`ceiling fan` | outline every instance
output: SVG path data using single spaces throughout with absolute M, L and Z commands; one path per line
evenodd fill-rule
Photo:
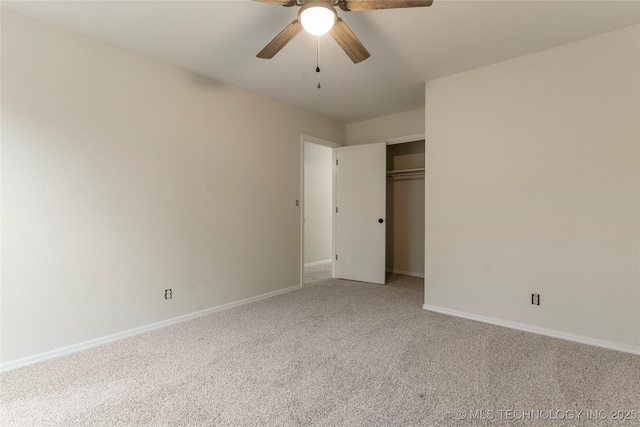
M 299 6 L 298 17 L 293 21 L 257 54 L 258 58 L 268 59 L 272 58 L 303 29 L 315 35 L 320 35 L 328 32 L 354 63 L 358 63 L 368 58 L 370 54 L 344 21 L 336 14 L 335 6 L 346 12 L 415 7 L 423 7 L 430 6 L 434 0 L 254 0 L 264 3 L 288 7 Z

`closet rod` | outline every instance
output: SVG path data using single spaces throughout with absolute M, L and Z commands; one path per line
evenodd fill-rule
M 419 168 L 417 169 L 408 169 L 402 170 L 388 171 L 387 173 L 387 177 L 409 176 L 425 175 L 425 169 L 423 168 Z

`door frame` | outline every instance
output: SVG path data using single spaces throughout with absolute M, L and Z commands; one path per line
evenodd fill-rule
M 364 145 L 374 143 L 384 142 L 388 145 L 393 145 L 405 143 L 412 142 L 420 140 L 425 140 L 425 133 L 419 133 L 417 134 L 405 135 L 397 137 L 368 141 L 363 143 L 353 144 L 356 145 Z
M 300 160 L 300 201 L 299 205 L 300 211 L 299 221 L 300 225 L 300 249 L 299 268 L 300 286 L 304 286 L 304 245 L 305 241 L 304 228 L 304 218 L 305 196 L 304 192 L 305 180 L 305 142 L 307 142 L 328 147 L 332 149 L 332 208 L 334 213 L 332 216 L 332 241 L 331 245 L 332 251 L 331 257 L 332 263 L 332 277 L 335 277 L 335 256 L 336 250 L 335 246 L 336 236 L 335 211 L 336 201 L 336 148 L 342 146 L 343 144 L 327 140 L 302 133 L 301 135 L 300 150 L 301 155 Z
M 384 142 L 387 146 L 406 143 L 423 140 L 425 141 L 425 155 L 426 157 L 426 132 L 423 133 L 411 134 L 382 139 L 365 141 L 352 145 L 364 145 Z M 334 207 L 333 211 L 334 219 L 334 235 L 333 239 L 334 243 L 333 248 L 334 253 L 332 255 L 333 268 L 332 273 L 335 278 L 335 250 L 336 252 L 335 244 L 336 240 L 335 233 L 335 208 L 336 202 L 334 193 Z M 336 190 L 335 171 L 335 149 L 334 152 L 334 192 Z M 426 259 L 423 262 L 423 270 L 425 269 Z M 427 167 L 425 156 L 425 168 Z M 427 235 L 422 236 L 426 241 L 426 236 Z M 425 197 L 425 208 L 427 202 Z M 345 144 L 347 147 L 349 144 Z M 426 188 L 426 182 L 425 184 L 425 190 Z M 425 243 L 426 248 L 426 242 Z

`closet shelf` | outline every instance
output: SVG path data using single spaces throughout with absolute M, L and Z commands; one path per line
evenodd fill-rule
M 425 168 L 417 168 L 415 169 L 407 169 L 399 170 L 387 171 L 387 177 L 409 176 L 425 175 Z

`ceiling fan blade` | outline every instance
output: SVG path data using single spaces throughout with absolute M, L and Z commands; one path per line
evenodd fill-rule
M 297 5 L 296 0 L 253 0 L 255 1 L 273 5 L 276 5 L 289 7 Z
M 256 55 L 258 58 L 267 59 L 273 58 L 277 53 L 299 33 L 300 33 L 303 28 L 298 19 L 295 19 Z
M 361 11 L 387 9 L 431 6 L 434 0 L 345 0 L 344 5 L 344 8 L 340 1 L 337 6 L 346 11 Z
M 345 52 L 354 63 L 358 63 L 368 58 L 371 55 L 343 20 L 338 17 L 334 25 L 330 31 L 331 35 Z

